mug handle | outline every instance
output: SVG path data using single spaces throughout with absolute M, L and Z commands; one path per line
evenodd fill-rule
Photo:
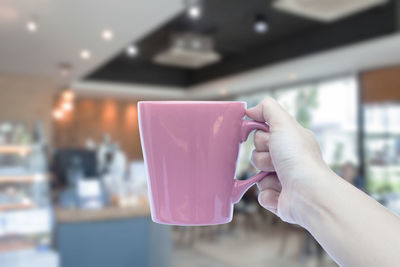
M 246 191 L 252 186 L 256 183 L 262 180 L 268 173 L 262 171 L 250 178 L 245 180 L 239 180 L 235 179 L 231 199 L 232 203 L 238 203 Z M 254 130 L 269 131 L 269 127 L 266 123 L 253 121 L 247 121 L 243 120 L 241 127 L 241 142 L 245 142 L 247 139 L 249 134 Z

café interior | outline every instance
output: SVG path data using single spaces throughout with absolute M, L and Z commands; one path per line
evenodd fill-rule
M 146 170 L 140 140 L 137 103 L 145 100 L 244 101 L 251 108 L 267 97 L 273 97 L 303 126 L 313 131 L 318 139 L 324 159 L 333 171 L 378 201 L 393 213 L 400 215 L 400 0 L 357 0 L 339 1 L 317 0 L 196 0 L 98 1 L 2 0 L 0 4 L 0 267 L 86 267 L 165 266 L 169 267 L 310 266 L 338 266 L 305 229 L 284 222 L 258 204 L 256 186 L 252 187 L 235 207 L 232 222 L 220 225 L 187 227 L 156 224 L 151 221 Z M 246 179 L 258 171 L 250 163 L 253 141 L 251 136 L 241 145 L 236 172 L 237 179 Z

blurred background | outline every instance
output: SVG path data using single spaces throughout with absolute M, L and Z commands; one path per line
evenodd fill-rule
M 246 101 L 249 108 L 268 96 L 274 97 L 304 126 L 315 132 L 325 159 L 331 168 L 346 180 L 370 195 L 396 214 L 400 214 L 400 3 L 396 0 L 186 0 L 109 1 L 21 0 L 0 0 L 0 267 L 11 267 L 169 266 L 175 267 L 268 266 L 337 266 L 306 231 L 295 225 L 286 224 L 257 204 L 257 187 L 252 188 L 236 206 L 233 221 L 225 225 L 202 227 L 176 227 L 159 225 L 150 221 L 146 179 L 138 129 L 137 100 L 229 100 Z M 237 177 L 244 180 L 256 171 L 249 163 L 253 145 L 250 137 L 242 146 L 238 162 Z

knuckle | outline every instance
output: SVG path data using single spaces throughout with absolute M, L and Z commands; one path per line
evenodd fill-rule
M 255 143 L 259 143 L 262 139 L 261 133 L 258 131 L 256 131 L 254 135 L 254 139 Z
M 260 166 L 261 162 L 261 154 L 255 151 L 253 151 L 252 156 L 252 161 L 255 166 Z
M 260 130 L 259 130 L 255 132 L 254 137 L 255 142 L 262 143 L 264 143 L 268 141 L 268 137 L 267 133 L 264 132 Z

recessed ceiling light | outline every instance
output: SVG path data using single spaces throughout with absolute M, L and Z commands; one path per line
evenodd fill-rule
M 268 23 L 265 17 L 261 15 L 257 15 L 255 19 L 253 27 L 255 32 L 261 34 L 266 33 L 268 31 L 269 27 Z
M 102 37 L 105 41 L 109 41 L 113 39 L 114 35 L 113 37 L 113 32 L 110 30 L 106 29 L 104 30 L 103 30 L 101 35 Z
M 268 24 L 265 22 L 261 21 L 254 23 L 254 30 L 258 33 L 263 33 L 267 32 L 268 28 Z
M 36 32 L 38 28 L 38 26 L 36 22 L 32 20 L 30 21 L 28 21 L 26 25 L 28 31 L 32 32 Z
M 90 59 L 91 55 L 91 52 L 90 51 L 85 49 L 86 50 L 82 50 L 80 53 L 80 57 L 85 60 Z
M 189 6 L 188 13 L 189 17 L 193 19 L 198 19 L 201 15 L 201 9 L 198 5 L 194 5 L 190 7 Z
M 131 45 L 127 47 L 126 52 L 128 56 L 133 57 L 137 55 L 138 54 L 138 50 L 136 46 L 132 45 Z

